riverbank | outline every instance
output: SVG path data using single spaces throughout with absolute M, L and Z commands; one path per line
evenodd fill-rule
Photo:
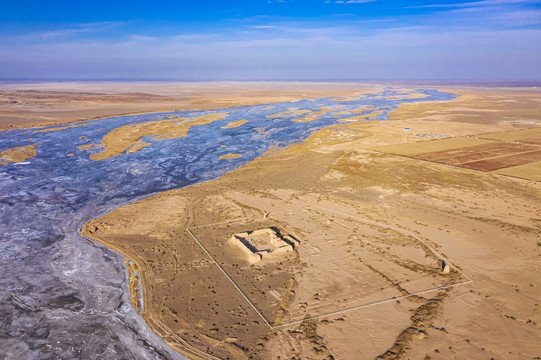
M 538 356 L 541 317 L 534 300 L 541 295 L 535 269 L 541 250 L 536 241 L 540 235 L 541 189 L 539 182 L 511 178 L 495 174 L 394 155 L 375 149 L 380 146 L 431 140 L 417 134 L 444 134 L 450 137 L 465 137 L 541 124 L 535 105 L 537 95 L 530 95 L 530 107 L 521 106 L 520 100 L 506 103 L 503 109 L 491 108 L 490 101 L 501 102 L 506 92 L 479 104 L 482 94 L 474 92 L 457 106 L 455 102 L 422 104 L 423 116 L 415 116 L 415 105 L 404 106 L 414 111 L 401 120 L 373 122 L 350 122 L 325 128 L 313 134 L 308 140 L 271 156 L 261 157 L 215 180 L 164 193 L 118 209 L 86 225 L 84 235 L 116 249 L 140 266 L 145 306 L 142 315 L 154 331 L 180 352 L 187 354 L 186 344 L 218 358 L 289 358 L 293 356 L 319 358 L 394 358 L 398 356 L 447 358 L 466 353 L 474 357 Z M 254 265 L 248 264 L 226 241 L 231 235 L 272 226 L 300 241 L 294 256 Z M 412 231 L 474 281 L 464 285 L 341 313 L 343 309 L 426 290 L 436 279 L 443 284 L 460 283 L 460 274 L 441 275 L 437 257 L 410 239 L 375 228 L 369 228 L 353 218 L 369 219 Z M 269 327 L 187 232 L 197 227 L 196 235 L 214 259 L 219 262 L 273 327 Z M 531 111 L 511 119 L 501 114 L 514 111 Z M 315 206 L 335 211 L 313 213 Z M 521 337 L 508 341 L 509 331 Z
M 370 105 L 365 115 L 373 111 L 382 116 L 402 101 L 412 101 L 409 95 L 392 89 L 358 96 L 358 100 L 317 99 L 217 110 L 143 114 L 109 118 L 67 126 L 3 131 L 0 135 L 2 162 L 0 185 L 5 191 L 0 204 L 0 217 L 4 220 L 3 247 L 6 251 L 0 253 L 3 277 L 1 286 L 3 330 L 0 334 L 0 356 L 11 358 L 86 357 L 112 358 L 125 357 L 161 358 L 166 347 L 144 324 L 129 302 L 129 278 L 122 258 L 108 248 L 96 247 L 80 239 L 76 231 L 85 221 L 110 210 L 164 191 L 216 178 L 265 154 L 278 151 L 343 118 L 339 113 Z M 429 90 L 418 99 L 450 99 L 452 95 Z M 116 138 L 129 149 L 121 153 L 115 149 Z M 20 327 L 20 318 L 25 318 L 25 328 Z M 97 155 L 109 149 L 110 156 Z M 384 96 L 400 98 L 388 101 Z M 301 115 L 294 107 L 303 107 Z M 24 154 L 14 154 L 28 148 Z M 233 157 L 226 154 L 243 155 Z M 152 328 L 161 333 L 157 326 Z
M 0 84 L 0 130 L 14 128 L 50 126 L 114 116 L 158 112 L 186 110 L 200 110 L 292 101 L 302 99 L 335 96 L 349 96 L 364 92 L 376 91 L 383 86 L 355 83 L 285 82 L 102 82 L 59 82 L 55 83 L 8 83 Z
M 342 357 L 365 357 L 402 352 L 417 343 L 411 332 L 435 339 L 430 320 L 444 321 L 446 329 L 468 327 L 437 316 L 445 302 L 465 298 L 460 271 L 475 281 L 495 277 L 495 283 L 484 282 L 482 295 L 497 299 L 509 280 L 519 298 L 503 297 L 504 305 L 511 304 L 502 324 L 524 334 L 521 346 L 533 355 L 529 331 L 539 320 L 525 311 L 538 288 L 530 279 L 531 258 L 536 256 L 535 237 L 539 182 L 516 179 L 492 173 L 439 164 L 421 158 L 453 160 L 449 155 L 426 152 L 434 147 L 472 153 L 468 146 L 478 134 L 536 125 L 535 96 L 505 100 L 505 92 L 480 103 L 480 94 L 467 90 L 455 101 L 430 102 L 442 107 L 410 107 L 406 120 L 380 122 L 392 108 L 412 98 L 449 100 L 454 97 L 440 92 L 388 89 L 381 92 L 354 96 L 228 109 L 226 118 L 212 116 L 225 110 L 126 116 L 52 129 L 7 131 L 0 134 L 1 150 L 8 150 L 0 181 L 5 190 L 0 209 L 5 222 L 2 259 L 4 277 L 1 285 L 3 329 L 0 335 L 0 357 L 34 358 L 55 357 L 162 357 L 164 347 L 129 304 L 129 279 L 124 261 L 112 248 L 137 265 L 144 297 L 142 316 L 153 331 L 179 351 L 191 357 Z M 487 143 L 522 148 L 536 130 L 488 135 Z M 249 266 L 236 237 L 272 246 Z M 109 248 L 102 248 L 82 241 L 75 230 L 86 220 L 123 206 L 91 222 L 97 229 L 86 228 L 88 235 Z M 486 313 L 471 309 L 475 316 L 464 321 L 495 317 L 494 308 L 502 309 L 502 303 L 488 304 Z M 36 143 L 28 159 L 20 162 L 9 151 Z M 418 230 L 421 242 L 388 229 Z M 511 174 L 529 177 L 537 169 L 527 164 Z M 362 349 L 350 346 L 360 339 L 344 337 L 341 333 L 361 335 Z M 490 352 L 518 351 L 490 343 Z M 424 291 L 443 287 L 456 289 L 439 295 Z M 239 287 L 227 282 L 216 263 L 220 264 Z M 193 123 L 187 132 L 184 125 L 203 116 L 214 120 Z M 442 147 L 428 140 L 451 137 Z M 210 255 L 185 231 L 188 226 Z M 115 151 L 117 137 L 128 151 Z M 169 192 L 146 199 L 150 195 L 184 186 L 177 192 Z M 509 249 L 506 238 L 521 238 Z M 495 334 L 497 341 L 505 343 L 503 335 Z M 446 273 L 441 260 L 450 262 Z M 515 108 L 520 116 L 508 118 Z M 111 156 L 99 155 L 108 148 Z M 366 318 L 374 329 L 366 329 Z

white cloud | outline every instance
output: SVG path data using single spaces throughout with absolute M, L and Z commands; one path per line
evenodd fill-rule
M 102 22 L 85 23 L 77 24 L 71 27 L 39 32 L 31 33 L 23 37 L 28 39 L 33 38 L 37 39 L 58 38 L 67 38 L 86 33 L 93 33 L 111 29 L 122 24 L 122 22 L 114 21 L 106 21 Z

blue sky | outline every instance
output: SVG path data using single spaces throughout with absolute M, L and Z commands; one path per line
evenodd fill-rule
M 21 0 L 4 2 L 0 14 L 0 78 L 21 79 L 135 79 L 158 80 L 234 80 L 405 79 L 492 80 L 498 81 L 541 80 L 541 0 L 420 1 L 348 0 L 241 0 L 233 1 L 201 0 L 197 1 L 161 0 L 148 1 L 56 0 L 42 1 Z

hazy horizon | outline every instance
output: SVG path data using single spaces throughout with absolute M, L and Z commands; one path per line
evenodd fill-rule
M 94 83 L 177 83 L 263 83 L 335 83 L 345 83 L 402 85 L 444 85 L 485 86 L 489 87 L 493 86 L 510 87 L 516 86 L 521 87 L 536 87 L 541 86 L 541 80 L 497 80 L 455 79 L 445 80 L 447 79 L 261 79 L 239 80 L 234 79 L 212 80 L 193 80 L 171 79 L 117 79 L 111 78 L 93 79 L 89 78 L 85 79 L 77 78 L 55 79 L 54 78 L 46 79 L 0 78 L 0 84 L 31 84 Z

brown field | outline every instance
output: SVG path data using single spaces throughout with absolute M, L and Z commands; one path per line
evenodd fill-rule
M 496 170 L 496 174 L 416 158 L 437 154 L 451 161 L 453 152 L 461 154 L 460 162 L 478 155 L 505 158 L 525 149 L 538 148 L 533 144 L 515 144 L 512 139 L 488 139 L 493 133 L 541 124 L 540 112 L 531 110 L 538 93 L 510 91 L 508 96 L 517 102 L 504 102 L 507 91 L 493 90 L 463 90 L 457 104 L 423 104 L 418 113 L 411 104 L 406 111 L 419 116 L 386 122 L 350 122 L 322 129 L 305 142 L 254 161 L 217 179 L 182 189 L 170 191 L 118 209 L 87 224 L 83 234 L 119 252 L 137 264 L 143 285 L 144 320 L 170 344 L 191 358 L 252 359 L 377 359 L 522 358 L 540 357 L 541 313 L 537 299 L 541 297 L 538 269 L 541 229 L 540 162 Z M 270 228 L 277 228 L 281 235 L 295 239 L 295 248 L 280 255 L 262 255 L 260 262 L 230 240 L 233 236 Z M 450 139 L 428 141 L 414 134 L 435 133 L 449 135 Z M 516 110 L 524 115 L 523 101 L 531 105 L 527 116 L 507 117 Z M 441 259 L 450 262 L 449 274 L 441 271 Z M 533 181 L 498 175 L 525 176 Z M 494 109 L 483 110 L 494 103 L 500 104 Z M 477 114 L 489 114 L 481 120 Z
M 444 163 L 452 165 L 459 165 L 489 158 L 503 157 L 510 155 L 516 155 L 524 153 L 529 153 L 539 149 L 539 147 L 513 143 L 498 142 L 484 145 L 471 146 L 445 151 L 425 153 L 415 156 L 419 159 Z
M 484 134 L 471 137 L 460 137 L 411 143 L 373 147 L 372 150 L 412 157 L 423 160 L 464 167 L 481 171 L 494 171 L 506 168 L 521 166 L 541 161 L 541 140 L 533 137 L 541 133 L 541 127 Z M 539 178 L 535 166 L 530 168 L 522 167 L 514 171 L 498 172 L 499 174 L 519 177 L 532 180 Z M 525 171 L 529 168 L 533 171 Z
M 523 165 L 539 161 L 541 161 L 541 150 L 536 150 L 527 152 L 493 158 L 475 161 L 467 162 L 460 164 L 461 166 L 477 170 L 486 171 L 492 171 L 514 166 Z

